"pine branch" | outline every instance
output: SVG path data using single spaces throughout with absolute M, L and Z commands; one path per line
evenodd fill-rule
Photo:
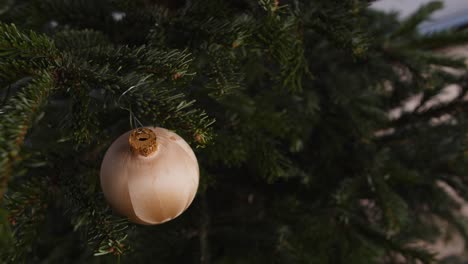
M 436 11 L 443 8 L 443 2 L 439 1 L 433 1 L 422 6 L 416 11 L 406 19 L 402 22 L 398 29 L 391 34 L 390 38 L 394 38 L 404 36 L 410 34 L 414 34 L 417 30 L 417 26 L 421 24 L 424 21 L 428 19 L 431 14 Z
M 53 87 L 53 80 L 51 74 L 44 72 L 37 77 L 14 98 L 9 101 L 7 105 L 0 110 L 0 118 L 3 120 L 0 123 L 0 144 L 2 151 L 0 158 L 0 202 L 6 190 L 8 182 L 13 172 L 16 163 L 22 159 L 20 152 L 27 133 L 35 121 L 35 118 L 40 114 L 47 102 L 49 96 Z
M 111 210 L 104 202 L 104 197 L 93 189 L 89 187 L 90 182 L 84 182 L 83 179 L 95 179 L 98 172 L 95 170 L 90 170 L 83 172 L 65 168 L 61 168 L 59 174 L 60 195 L 67 209 L 67 213 L 70 217 L 74 229 L 84 233 L 88 243 L 92 248 L 96 256 L 109 254 L 118 255 L 123 254 L 130 249 L 125 243 L 130 225 L 127 219 L 113 216 Z M 77 161 L 68 164 L 68 168 L 76 168 L 76 164 L 72 164 Z M 90 176 L 84 175 L 87 173 L 92 175 Z M 62 165 L 67 161 L 63 160 Z
M 430 108 L 424 111 L 418 112 L 412 112 L 408 113 L 393 121 L 390 125 L 395 127 L 402 128 L 406 126 L 416 126 L 420 123 L 427 123 L 430 119 L 439 117 L 442 115 L 448 114 L 456 116 L 457 115 L 464 112 L 468 107 L 468 102 L 463 101 L 458 99 L 447 103 L 438 105 Z
M 254 35 L 260 47 L 265 47 L 267 54 L 271 55 L 273 59 L 280 69 L 280 75 L 278 79 L 281 83 L 282 87 L 286 88 L 291 91 L 301 91 L 303 87 L 302 82 L 305 77 L 311 78 L 311 74 L 309 71 L 307 62 L 304 55 L 305 49 L 303 39 L 303 28 L 301 19 L 291 11 L 289 6 L 279 6 L 279 1 L 266 0 L 259 1 L 267 13 L 260 23 L 259 32 Z
M 67 119 L 71 130 L 73 139 L 77 143 L 76 147 L 84 144 L 88 144 L 98 139 L 101 131 L 99 127 L 98 112 L 98 103 L 88 94 L 93 91 L 89 88 L 89 84 L 84 81 L 76 79 L 70 86 L 71 101 L 70 104 L 70 113 Z M 66 81 L 63 85 L 67 85 Z
M 13 83 L 17 82 L 20 79 L 26 77 L 33 76 L 37 74 L 37 67 L 31 67 L 30 62 L 25 60 L 5 59 L 0 62 L 0 85 L 9 86 Z
M 47 209 L 50 196 L 49 183 L 49 177 L 38 174 L 38 167 L 34 168 L 35 178 L 31 178 L 24 182 L 18 183 L 13 186 L 5 196 L 4 204 L 9 213 L 8 220 L 11 225 L 14 238 L 14 242 L 12 246 L 11 250 L 6 250 L 0 254 L 1 258 L 11 263 L 18 263 L 26 260 L 31 246 L 35 242 L 47 215 Z M 31 159 L 23 163 L 31 163 Z
M 380 244 L 389 250 L 395 252 L 402 254 L 407 260 L 418 260 L 424 263 L 428 264 L 433 263 L 434 259 L 434 255 L 429 253 L 422 249 L 417 248 L 413 248 L 406 246 L 401 245 L 398 241 L 387 238 L 386 234 L 375 228 L 369 225 L 364 221 L 357 216 L 352 216 L 351 220 L 355 226 L 359 229 L 362 234 L 375 243 Z
M 421 65 L 425 65 L 425 67 L 417 67 L 423 71 L 426 67 L 437 66 L 444 66 L 456 69 L 460 69 L 464 70 L 467 66 L 465 62 L 464 58 L 453 58 L 446 55 L 436 54 L 432 51 L 427 51 L 413 50 L 408 52 L 407 56 L 412 58 L 413 60 L 418 61 Z
M 0 57 L 12 58 L 19 60 L 28 60 L 31 64 L 35 63 L 35 64 L 44 66 L 45 61 L 56 58 L 57 52 L 52 42 L 45 35 L 34 33 L 36 32 L 31 31 L 27 34 L 20 32 L 15 25 L 8 25 L 0 22 Z
M 170 128 L 178 128 L 178 132 L 190 141 L 195 142 L 200 146 L 205 145 L 211 137 L 210 126 L 214 121 L 205 112 L 193 107 L 195 101 L 188 98 L 187 85 L 195 74 L 192 70 L 192 63 L 193 57 L 188 51 L 173 49 L 164 49 L 151 46 L 140 46 L 131 48 L 127 46 L 116 46 L 109 43 L 105 44 L 105 38 L 98 32 L 85 30 L 85 31 L 72 30 L 59 33 L 56 37 L 58 47 L 65 50 L 61 55 L 60 64 L 56 71 L 60 90 L 65 100 L 71 99 L 72 107 L 68 115 L 72 118 L 67 119 L 77 143 L 88 143 L 99 130 L 97 117 L 98 113 L 95 106 L 104 103 L 107 109 L 100 114 L 107 114 L 116 109 L 129 111 L 130 117 L 136 117 L 147 125 L 161 125 Z M 82 46 L 78 48 L 62 40 L 66 38 L 79 38 Z M 100 43 L 96 48 L 96 41 Z
M 363 20 L 360 16 L 363 11 L 365 6 L 363 3 L 346 1 L 339 3 L 330 1 L 329 3 L 325 1 L 317 3 L 311 1 L 309 5 L 302 8 L 312 10 L 305 12 L 304 19 L 304 28 L 311 33 L 318 34 L 325 39 L 330 42 L 333 46 L 346 51 L 354 58 L 365 58 L 370 46 L 370 42 L 369 37 L 364 29 Z
M 225 97 L 237 92 L 245 87 L 245 74 L 242 74 L 241 67 L 233 56 L 232 52 L 221 47 L 213 45 L 206 51 L 206 56 L 210 57 L 206 62 L 206 70 L 201 72 L 195 76 L 194 82 L 197 83 L 204 82 L 202 89 L 206 89 L 210 96 L 216 100 L 221 100 Z
M 388 234 L 392 235 L 398 234 L 405 226 L 409 220 L 409 209 L 407 204 L 403 198 L 388 186 L 384 179 L 380 178 L 375 178 L 375 194 L 377 198 L 378 203 L 381 207 L 382 212 Z
M 4 258 L 1 256 L 6 254 L 10 252 L 8 252 L 7 248 L 11 246 L 13 240 L 12 233 L 9 220 L 8 217 L 8 211 L 2 208 L 0 208 L 0 245 L 4 250 L 5 251 L 0 253 L 0 257 Z
M 171 34 L 170 29 L 180 31 L 193 31 L 196 38 L 186 40 L 199 52 L 194 52 L 195 56 L 199 56 L 199 61 L 214 70 L 210 71 L 204 70 L 200 79 L 206 76 L 214 81 L 212 86 L 210 82 L 209 88 L 217 88 L 216 95 L 225 95 L 228 91 L 238 89 L 242 81 L 235 82 L 236 78 L 243 80 L 238 69 L 243 65 L 238 63 L 241 58 L 249 59 L 254 56 L 261 60 L 267 59 L 275 65 L 272 69 L 272 77 L 278 85 L 292 91 L 301 91 L 303 78 L 312 77 L 304 57 L 304 45 L 302 37 L 301 22 L 298 16 L 287 6 L 279 6 L 277 1 L 261 1 L 257 4 L 262 8 L 254 8 L 252 14 L 248 13 L 242 14 L 226 14 L 227 17 L 214 14 L 206 19 L 206 10 L 197 10 L 198 4 L 194 4 L 192 8 L 187 11 L 197 19 L 188 25 L 182 25 L 187 28 L 175 27 L 184 21 L 176 19 L 176 24 L 168 29 L 164 27 L 168 19 L 163 17 L 158 23 L 158 27 L 154 28 L 150 36 L 150 42 L 157 46 L 171 45 L 167 36 Z M 236 74 L 229 74 L 230 69 L 237 70 Z M 211 60 L 203 58 L 207 55 L 213 56 Z M 221 0 L 215 4 L 224 5 Z M 218 66 L 219 61 L 223 63 Z
M 406 42 L 405 46 L 415 49 L 430 49 L 445 48 L 449 46 L 463 44 L 468 43 L 468 31 L 453 31 L 447 30 L 449 31 L 445 31 L 437 32 L 430 34 L 413 38 Z

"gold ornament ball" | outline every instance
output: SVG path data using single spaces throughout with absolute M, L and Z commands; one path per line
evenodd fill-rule
M 115 140 L 107 151 L 102 162 L 100 174 L 101 186 L 107 201 L 116 212 L 129 218 L 130 221 L 140 224 L 151 225 L 164 223 L 178 216 L 186 210 L 193 200 L 196 194 L 199 182 L 199 170 L 196 156 L 186 141 L 176 134 L 166 129 L 158 127 L 146 127 L 136 129 L 125 133 Z

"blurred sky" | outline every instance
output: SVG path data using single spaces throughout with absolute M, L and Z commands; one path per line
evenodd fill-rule
M 444 9 L 436 12 L 432 17 L 431 21 L 426 22 L 420 27 L 421 31 L 426 32 L 441 30 L 455 26 L 459 26 L 464 24 L 468 24 L 468 0 L 444 0 Z M 387 11 L 398 11 L 401 17 L 405 17 L 417 9 L 422 4 L 429 2 L 431 0 L 381 0 L 376 2 L 371 6 L 374 8 Z

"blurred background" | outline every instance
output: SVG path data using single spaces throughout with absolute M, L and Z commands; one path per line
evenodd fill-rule
M 450 29 L 461 30 L 468 27 L 468 0 L 443 0 L 444 8 L 433 13 L 430 20 L 422 23 L 419 27 L 421 33 L 430 34 L 439 31 Z M 448 264 L 464 264 L 468 263 L 468 255 L 466 252 L 466 243 L 461 236 L 454 236 L 450 230 L 446 230 L 446 232 L 439 240 L 425 246 L 435 252 L 439 252 L 439 259 Z M 409 16 L 422 5 L 431 2 L 430 0 L 381 0 L 373 3 L 371 8 L 382 11 L 395 13 L 400 20 Z M 462 56 L 468 59 L 468 45 L 464 45 L 449 47 L 440 51 L 455 57 Z M 456 97 L 459 92 L 459 87 L 455 85 L 447 87 L 439 97 L 439 101 L 449 101 Z M 405 109 L 410 109 L 414 107 L 420 99 L 419 95 L 408 101 L 405 105 L 391 112 L 390 115 L 397 119 Z M 468 204 L 460 197 L 455 194 L 452 189 L 444 187 L 450 193 L 452 197 L 463 205 L 460 210 L 461 215 L 468 216 Z
M 444 9 L 435 12 L 432 17 L 431 21 L 423 23 L 420 28 L 422 32 L 429 32 L 441 30 L 449 28 L 460 27 L 464 27 L 468 25 L 468 0 L 444 0 Z M 371 4 L 374 9 L 390 12 L 397 12 L 400 18 L 404 18 L 416 10 L 423 4 L 430 2 L 429 0 L 381 0 Z

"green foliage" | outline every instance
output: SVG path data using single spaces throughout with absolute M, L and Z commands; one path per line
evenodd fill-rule
M 396 31 L 392 32 L 392 37 L 401 37 L 407 35 L 412 35 L 417 34 L 417 27 L 424 21 L 429 19 L 430 15 L 434 12 L 442 8 L 443 7 L 443 3 L 439 1 L 434 1 L 422 6 L 415 12 L 409 17 L 404 20 Z
M 441 6 L 440 2 L 429 3 L 403 21 L 368 9 L 368 1 L 331 1 L 217 0 L 195 1 L 126 0 L 104 1 L 11 0 L 0 2 L 0 190 L 2 200 L 0 211 L 0 258 L 7 263 L 114 263 L 118 259 L 123 263 L 357 263 L 432 263 L 438 260 L 436 255 L 419 246 L 422 241 L 432 241 L 440 237 L 441 221 L 468 240 L 467 219 L 459 214 L 459 199 L 468 200 L 468 160 L 467 77 L 465 59 L 445 56 L 434 49 L 468 42 L 466 31 L 443 31 L 421 36 L 417 27 Z M 99 165 L 105 151 L 115 138 L 131 128 L 143 125 L 162 126 L 175 131 L 186 139 L 196 151 L 201 171 L 200 193 L 187 211 L 175 220 L 160 226 L 137 226 L 114 214 L 105 201 L 99 185 Z M 448 84 L 457 84 L 460 93 L 450 101 L 435 103 Z M 416 96 L 415 108 L 404 108 L 400 117 L 390 118 L 388 113 Z
M 29 34 L 25 34 L 19 31 L 18 30 L 15 25 L 10 25 L 2 24 L 0 28 L 2 35 L 0 39 L 0 56 L 7 58 L 14 58 L 23 60 L 28 59 L 32 60 L 39 59 L 53 55 L 54 48 L 52 43 L 49 38 L 43 35 L 38 34 L 32 31 Z
M 97 194 L 96 189 L 90 188 L 89 185 L 90 181 L 77 181 L 86 177 L 86 175 L 80 174 L 73 174 L 65 170 L 59 181 L 61 186 L 60 195 L 63 208 L 67 208 L 66 211 L 70 216 L 70 220 L 74 230 L 79 230 L 84 233 L 88 243 L 96 250 L 94 256 L 99 256 L 108 254 L 121 255 L 128 245 L 124 243 L 127 236 L 126 232 L 129 226 L 127 220 L 113 216 L 107 205 L 104 204 L 102 196 Z M 97 172 L 91 170 L 89 178 L 94 178 Z
M 15 169 L 15 165 L 21 160 L 21 149 L 24 143 L 27 132 L 36 122 L 46 104 L 50 93 L 53 86 L 51 77 L 48 73 L 44 72 L 29 84 L 3 107 L 0 109 L 0 116 L 2 119 L 0 126 L 0 144 L 2 151 L 0 158 L 0 190 L 3 195 L 9 179 Z
M 47 177 L 37 177 L 29 180 L 29 182 L 22 182 L 20 186 L 10 186 L 10 189 L 15 191 L 10 194 L 5 196 L 5 205 L 9 212 L 8 221 L 11 225 L 13 229 L 14 242 L 9 250 L 2 252 L 2 259 L 9 263 L 25 262 L 28 258 L 28 254 L 32 251 L 33 246 L 40 232 L 40 228 L 46 220 L 48 203 L 50 199 L 47 187 L 48 181 Z M 4 248 L 7 249 L 6 245 Z
M 3 248 L 7 248 L 11 243 L 12 237 L 9 223 L 8 222 L 8 214 L 9 214 L 6 210 L 2 209 L 1 211 L 0 226 L 0 235 L 1 241 L 0 239 L 0 244 L 2 247 Z

